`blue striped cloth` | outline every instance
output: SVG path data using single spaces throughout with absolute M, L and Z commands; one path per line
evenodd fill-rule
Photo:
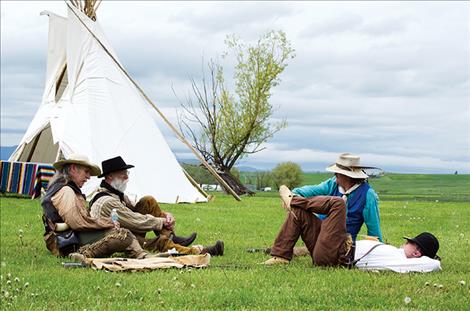
M 39 164 L 37 168 L 37 172 L 36 175 L 34 188 L 35 190 L 33 197 L 34 198 L 38 197 L 41 195 L 41 191 L 42 189 L 46 190 L 48 186 L 49 181 L 51 180 L 55 173 L 55 170 L 53 166 L 49 164 Z
M 46 189 L 49 181 L 55 173 L 53 166 L 49 164 L 28 163 L 22 162 L 14 162 L 0 161 L 0 192 L 5 193 L 12 193 L 29 196 L 33 198 L 39 196 L 41 192 L 41 188 Z

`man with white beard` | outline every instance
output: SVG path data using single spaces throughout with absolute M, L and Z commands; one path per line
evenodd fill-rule
M 174 234 L 175 219 L 172 214 L 162 211 L 156 199 L 151 196 L 144 196 L 135 204 L 124 194 L 129 178 L 129 169 L 135 166 L 128 164 L 119 156 L 102 162 L 102 169 L 103 173 L 97 177 L 104 177 L 97 192 L 94 195 L 90 202 L 90 213 L 92 217 L 101 217 L 110 218 L 114 209 L 117 214 L 118 221 L 120 226 L 130 230 L 136 237 L 144 249 L 155 252 L 165 252 L 173 248 L 182 254 L 203 254 L 208 253 L 214 256 L 219 256 L 223 255 L 224 249 L 224 245 L 222 241 L 217 241 L 215 245 L 205 248 L 199 245 L 191 247 L 188 246 L 196 239 L 196 232 L 187 237 L 179 237 Z M 153 231 L 157 237 L 150 239 L 145 238 L 147 232 Z

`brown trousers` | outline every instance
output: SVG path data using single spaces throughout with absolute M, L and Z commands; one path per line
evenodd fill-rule
M 120 228 L 119 229 L 113 228 L 113 229 L 102 231 L 80 232 L 79 235 L 81 240 L 86 238 L 89 240 L 81 246 L 78 252 L 89 258 L 99 258 L 108 257 L 117 252 L 124 252 L 129 258 L 143 258 L 148 254 L 142 248 L 136 238 L 128 229 Z
M 342 198 L 329 196 L 318 196 L 310 198 L 306 198 L 295 196 L 291 202 L 292 211 L 296 217 L 289 213 L 271 249 L 271 255 L 291 260 L 293 255 L 293 249 L 300 236 L 307 247 L 314 265 L 325 266 L 333 266 L 339 264 L 338 260 L 345 252 L 344 245 L 347 234 L 346 227 L 346 208 L 345 203 Z M 326 214 L 329 216 L 325 219 L 321 220 L 311 213 Z
M 170 230 L 164 228 L 160 231 L 154 231 L 156 237 L 149 239 L 145 237 L 145 233 L 143 234 L 134 233 L 138 240 L 141 246 L 146 250 L 154 252 L 165 252 L 170 249 L 175 248 L 179 253 L 184 254 L 199 254 L 200 250 L 196 248 L 189 247 L 185 247 L 175 243 L 170 239 L 174 232 Z M 143 214 L 149 214 L 158 217 L 164 218 L 167 215 L 161 209 L 158 203 L 154 197 L 150 196 L 143 196 L 139 201 L 134 207 L 134 211 Z

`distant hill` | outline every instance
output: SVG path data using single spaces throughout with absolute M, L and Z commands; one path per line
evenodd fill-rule
M 241 172 L 255 172 L 260 171 L 259 169 L 249 166 L 237 166 L 236 168 Z M 199 165 L 200 163 L 200 161 L 195 159 L 178 159 L 178 162 L 181 164 Z
M 261 170 L 258 169 L 253 167 L 247 166 L 237 166 L 236 168 L 241 172 L 257 172 Z
M 200 161 L 196 159 L 177 159 L 180 164 L 198 165 L 200 164 Z
M 17 147 L 18 146 L 1 146 L 0 149 L 0 160 L 2 160 L 6 161 L 14 151 Z

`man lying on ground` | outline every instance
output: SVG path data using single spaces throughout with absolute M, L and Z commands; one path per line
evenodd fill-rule
M 436 237 L 429 233 L 425 232 L 412 239 L 408 238 L 402 249 L 376 241 L 365 240 L 356 242 L 356 251 L 354 252 L 352 237 L 346 230 L 346 212 L 345 203 L 341 198 L 329 196 L 318 196 L 310 198 L 305 198 L 295 195 L 285 186 L 281 186 L 279 190 L 284 207 L 291 210 L 282 226 L 271 250 L 271 258 L 263 263 L 267 265 L 288 264 L 293 256 L 293 249 L 300 236 L 304 242 L 312 259 L 314 265 L 323 266 L 346 266 L 352 263 L 360 269 L 369 270 L 390 270 L 403 273 L 410 272 L 428 272 L 440 270 L 440 262 L 436 254 L 439 248 L 439 243 Z M 328 215 L 323 221 L 315 217 L 312 213 Z
M 120 156 L 102 161 L 102 169 L 103 173 L 97 177 L 104 177 L 99 189 L 95 194 L 90 202 L 90 212 L 93 217 L 100 218 L 98 217 L 110 218 L 113 209 L 117 211 L 120 226 L 130 230 L 136 237 L 143 248 L 153 252 L 163 252 L 175 248 L 180 254 L 203 254 L 208 253 L 214 256 L 219 256 L 223 255 L 224 249 L 224 245 L 222 241 L 217 241 L 215 245 L 201 249 L 201 246 L 187 247 L 193 242 L 196 237 L 196 232 L 188 237 L 179 237 L 174 234 L 175 219 L 170 213 L 161 211 L 160 207 L 156 199 L 151 196 L 144 196 L 134 205 L 124 193 L 126 189 L 129 178 L 129 169 L 135 166 L 126 163 Z M 146 233 L 152 231 L 156 234 L 155 238 L 149 239 L 145 238 Z
M 403 237 L 407 240 L 400 248 L 378 242 L 378 241 L 364 240 L 356 241 L 355 260 L 359 260 L 355 264 L 356 267 L 363 270 L 389 270 L 402 273 L 413 272 L 429 272 L 441 270 L 440 259 L 437 255 L 437 251 L 439 247 L 439 243 L 436 237 L 432 233 L 424 232 L 413 238 Z

